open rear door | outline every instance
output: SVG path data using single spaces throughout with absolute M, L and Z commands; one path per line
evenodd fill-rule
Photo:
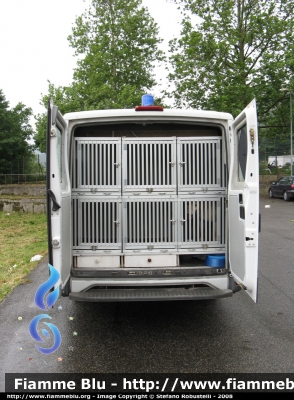
M 232 274 L 234 278 L 247 292 L 252 299 L 257 303 L 258 271 L 258 245 L 259 223 L 259 168 L 258 145 L 257 118 L 256 102 L 255 98 L 238 116 L 233 123 L 230 138 L 230 158 L 231 156 L 228 196 L 229 224 L 229 261 Z
M 61 288 L 63 295 L 68 294 L 66 285 L 68 281 L 70 272 L 70 247 L 71 234 L 70 223 L 71 201 L 69 179 L 69 175 L 67 153 L 67 136 L 66 138 L 67 125 L 57 107 L 51 101 L 48 105 L 47 124 L 47 148 L 46 155 L 47 163 L 46 167 L 47 183 L 47 216 L 48 238 L 48 253 L 49 263 L 59 272 Z

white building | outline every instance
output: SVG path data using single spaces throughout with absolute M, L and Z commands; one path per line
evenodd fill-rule
M 291 164 L 291 155 L 282 155 L 278 156 L 269 156 L 268 159 L 268 165 L 276 166 L 276 163 L 278 167 L 282 167 L 286 165 L 287 163 L 290 164 Z

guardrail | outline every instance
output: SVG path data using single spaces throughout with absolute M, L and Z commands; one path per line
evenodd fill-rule
M 35 174 L 0 174 L 0 184 L 4 185 L 11 184 L 34 183 L 44 183 L 46 180 L 46 175 L 45 173 L 41 174 L 37 173 Z

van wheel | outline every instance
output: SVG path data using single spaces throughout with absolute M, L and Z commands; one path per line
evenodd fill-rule
M 287 192 L 285 191 L 283 195 L 283 197 L 285 201 L 289 201 L 289 196 Z
M 272 191 L 273 190 L 269 190 L 269 196 L 270 198 L 274 198 Z

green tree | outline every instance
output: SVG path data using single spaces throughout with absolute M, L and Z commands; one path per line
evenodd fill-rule
M 48 80 L 48 94 L 42 96 L 42 104 L 46 108 L 48 107 L 48 103 L 49 99 L 54 99 L 54 104 L 58 106 L 62 113 L 70 112 L 71 111 L 75 111 L 71 107 L 70 102 L 66 102 L 66 92 L 69 88 L 60 86 L 56 87 Z M 35 121 L 36 131 L 34 136 L 34 140 L 36 148 L 40 150 L 41 152 L 46 153 L 46 140 L 47 118 L 47 113 L 42 113 L 44 114 L 39 114 L 35 117 Z
M 30 162 L 32 154 L 32 147 L 28 141 L 31 137 L 33 133 L 32 127 L 29 122 L 32 115 L 32 110 L 24 105 L 23 103 L 18 103 L 14 108 L 10 109 L 9 104 L 4 95 L 2 90 L 0 90 L 0 173 L 4 173 L 8 174 L 13 173 L 24 173 L 25 166 Z
M 49 97 L 53 98 L 55 104 L 59 106 L 62 113 L 72 111 L 97 109 L 130 108 L 140 104 L 142 94 L 153 89 L 156 84 L 154 69 L 156 63 L 163 61 L 163 52 L 158 48 L 162 41 L 158 36 L 158 27 L 146 8 L 142 6 L 142 0 L 92 0 L 88 10 L 81 16 L 77 18 L 71 34 L 68 38 L 70 45 L 75 51 L 77 59 L 77 65 L 74 72 L 72 85 L 65 87 L 55 87 L 49 82 L 49 93 L 41 98 L 45 105 Z M 35 140 L 40 149 L 44 151 L 45 140 L 44 135 L 44 116 L 38 115 L 37 120 L 37 133 Z
M 183 16 L 181 37 L 170 42 L 172 72 L 168 75 L 170 82 L 174 88 L 171 92 L 177 106 L 209 109 L 221 111 L 232 112 L 235 117 L 255 96 L 257 100 L 259 121 L 263 126 L 271 126 L 266 133 L 275 136 L 284 130 L 284 134 L 289 133 L 288 105 L 284 95 L 280 90 L 284 84 L 291 85 L 293 66 L 293 18 L 294 0 L 184 0 L 179 2 L 182 7 Z

